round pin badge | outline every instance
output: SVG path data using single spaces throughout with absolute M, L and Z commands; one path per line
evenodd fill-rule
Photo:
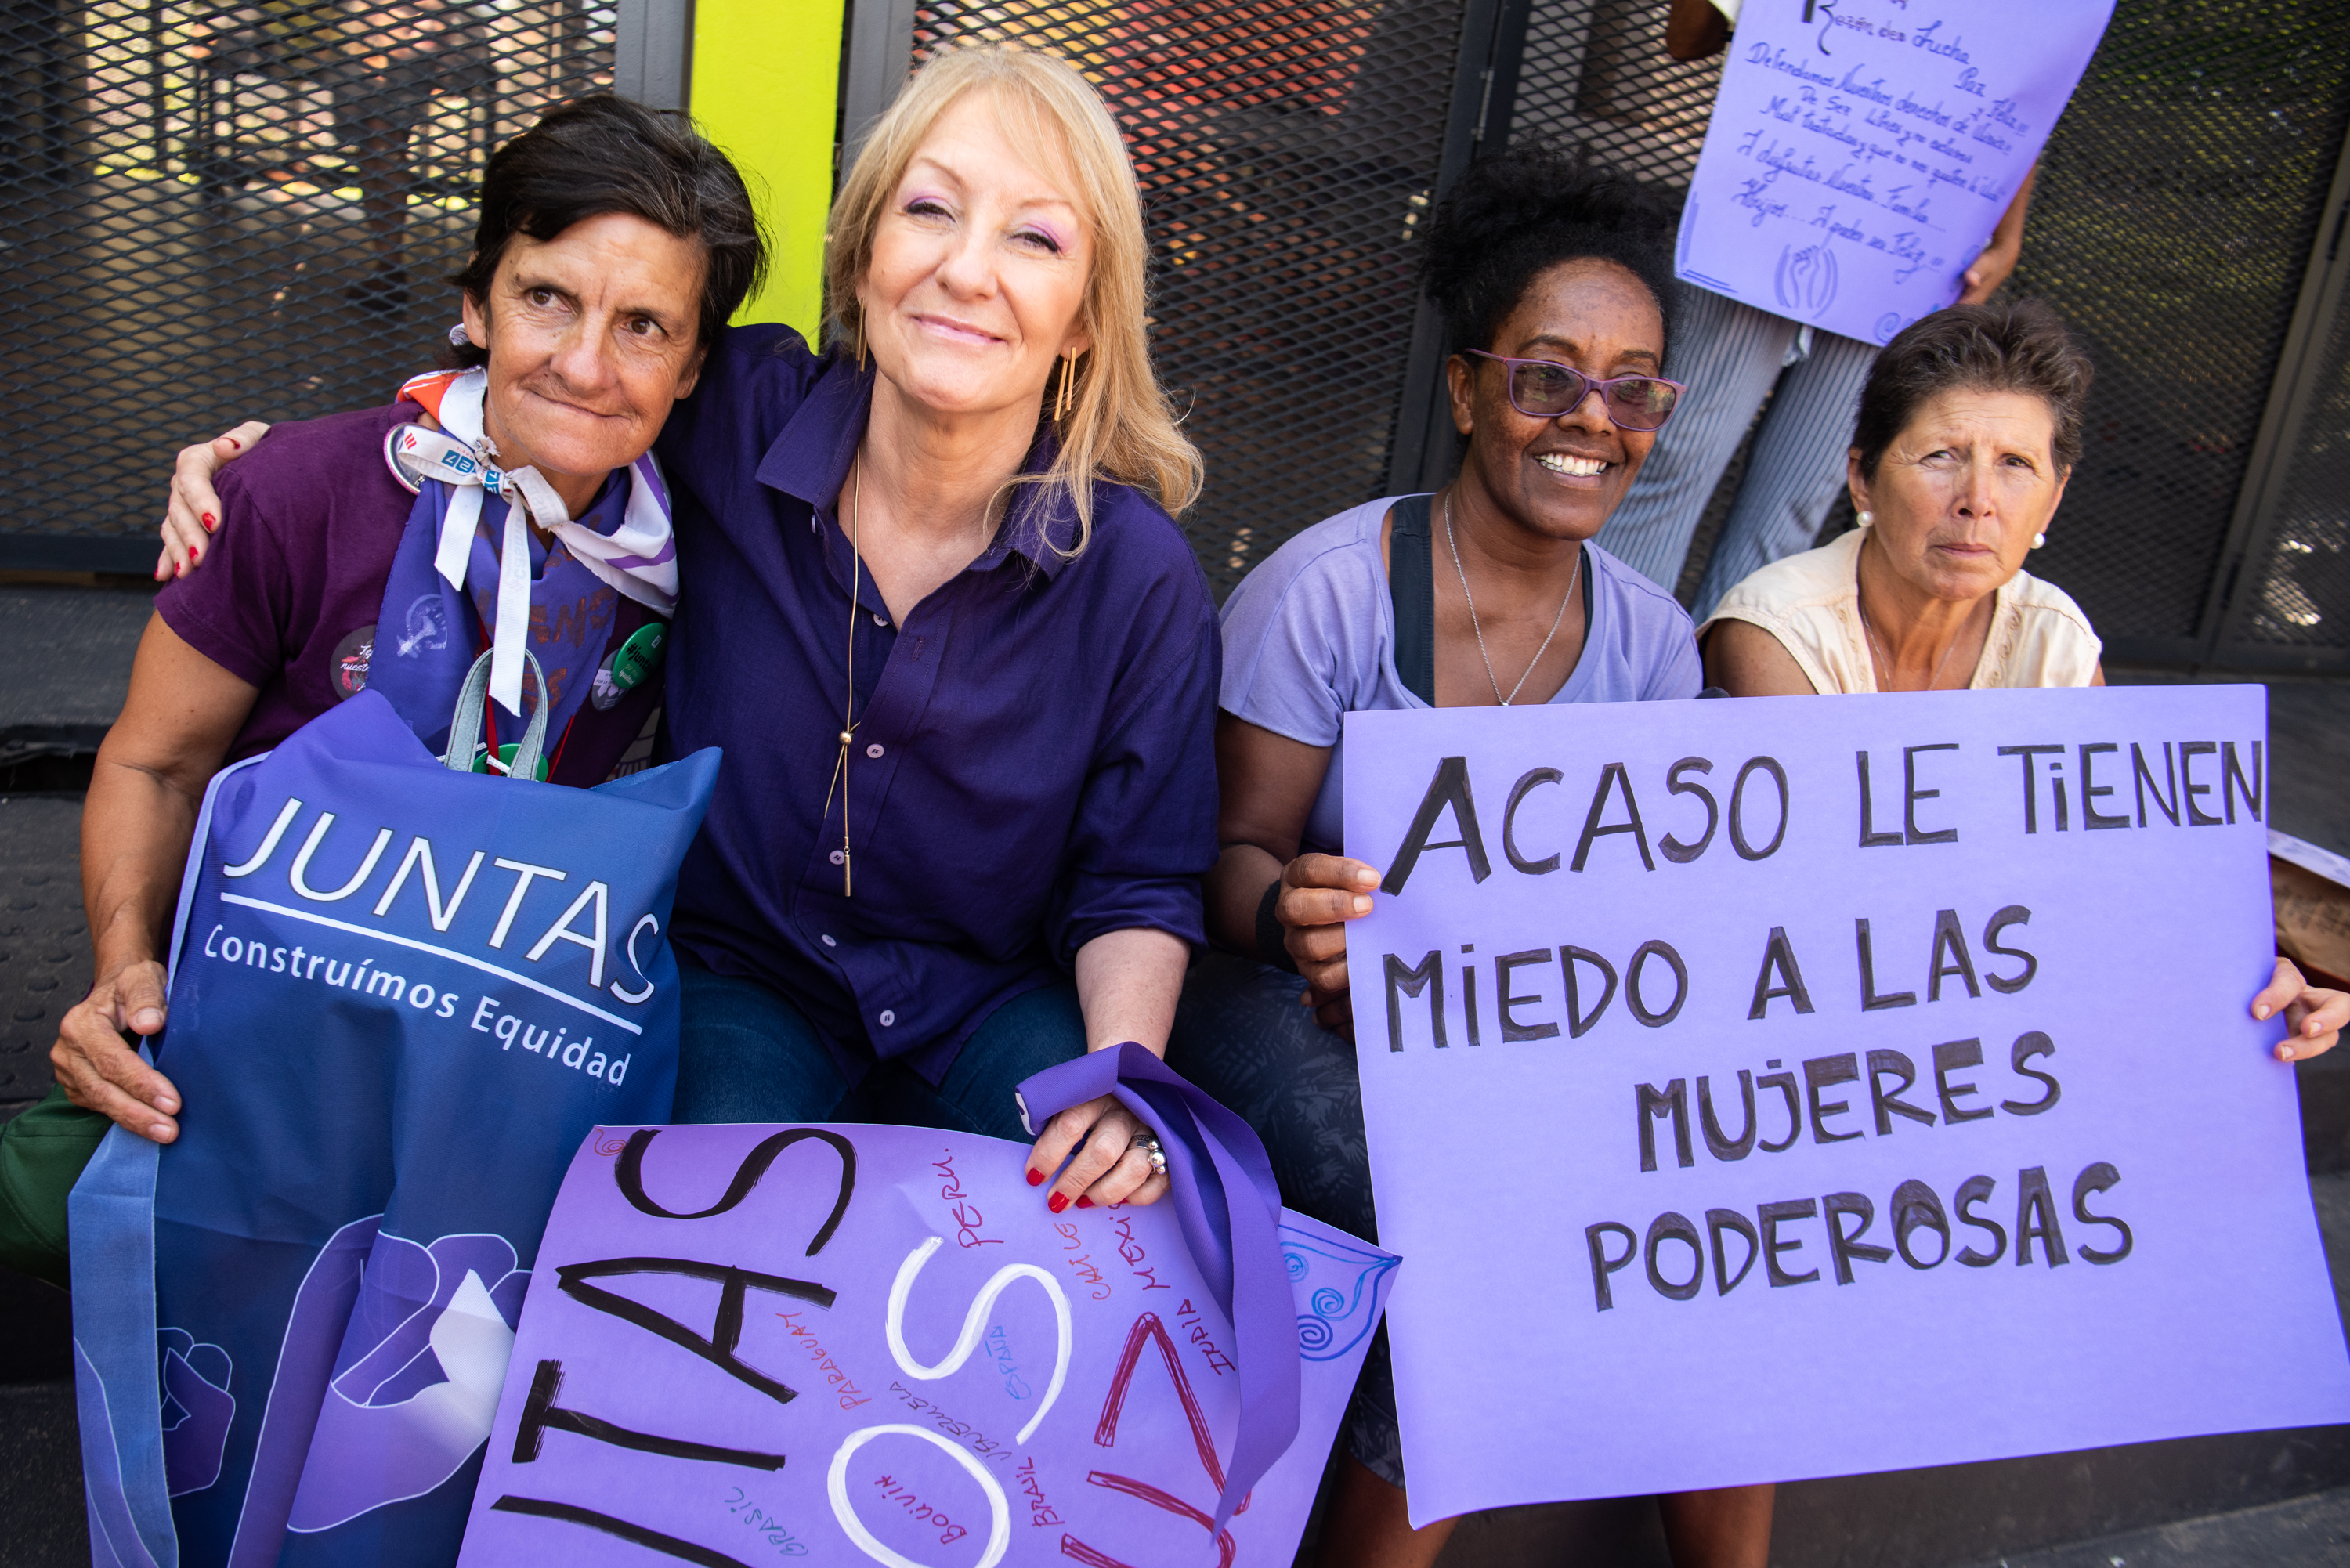
M 492 766 L 490 752 L 485 748 L 477 748 L 471 771 L 479 774 L 510 774 L 515 754 L 519 748 L 518 743 L 509 742 L 496 747 L 496 766 Z M 549 773 L 550 759 L 543 753 L 538 762 L 534 777 L 539 782 L 546 782 Z
M 366 688 L 378 627 L 371 623 L 348 633 L 337 644 L 331 656 L 329 678 L 338 701 L 348 699 Z
M 598 711 L 608 711 L 618 704 L 626 694 L 659 670 L 665 649 L 667 628 L 660 622 L 644 625 L 608 655 L 597 671 L 589 700 Z

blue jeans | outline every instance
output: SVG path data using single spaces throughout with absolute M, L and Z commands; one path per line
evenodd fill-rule
M 1693 615 L 1701 624 L 1729 589 L 1762 566 L 1812 548 L 1830 510 L 1844 489 L 1858 396 L 1878 350 L 1875 346 L 1824 331 L 1814 332 L 1811 352 L 1790 368 L 1784 362 L 1801 325 L 1698 287 L 1690 287 L 1664 372 L 1690 388 L 1596 542 L 1671 593 L 1677 586 L 1692 537 L 1724 472 L 1766 400 L 1770 401 L 1744 473 L 1698 592 Z
M 1065 981 L 1024 993 L 1000 1006 L 968 1040 L 936 1087 L 897 1060 L 876 1062 L 852 1085 L 806 1018 L 783 995 L 758 981 L 711 971 L 680 952 L 683 1022 L 673 1118 L 680 1123 L 872 1122 L 931 1127 L 1028 1143 L 1013 1092 L 1018 1083 L 1037 1072 L 1084 1054 L 1087 1040 L 1074 983 Z

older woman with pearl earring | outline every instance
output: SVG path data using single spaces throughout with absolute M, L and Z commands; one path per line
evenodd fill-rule
M 2086 358 L 2052 308 L 2030 302 L 1953 306 L 1922 318 L 1895 337 L 1879 355 L 1862 393 L 1847 472 L 1860 527 L 1819 548 L 1763 566 L 1731 589 L 1699 632 L 1709 679 L 1736 697 L 2104 685 L 2097 637 L 2070 596 L 2021 570 L 2028 551 L 2040 548 L 2081 451 L 2081 419 L 2092 372 Z M 2290 1033 L 2272 1049 L 2279 1062 L 2302 1061 L 2331 1050 L 2350 1018 L 2350 993 L 2311 987 L 2293 962 L 2282 958 L 2249 1008 L 2258 1021 L 2282 1017 Z
M 2041 547 L 2078 454 L 2091 366 L 2053 309 L 2028 302 L 1955 306 L 1927 317 L 1895 337 L 1880 355 L 1862 394 L 1850 458 L 1850 483 L 1861 527 L 1824 546 L 1755 571 L 1728 594 L 1699 634 L 1710 680 L 1737 696 L 2104 685 L 2099 641 L 2070 596 L 2021 570 L 2026 551 Z M 2350 1017 L 2350 993 L 2310 987 L 2292 962 L 2279 958 L 2272 981 L 2251 1002 L 2256 1019 L 2282 1015 L 2292 1034 L 2275 1047 L 2281 1061 L 2303 1060 L 2331 1050 Z
M 2053 311 L 2038 303 L 1954 306 L 1924 318 L 1897 336 L 1879 355 L 1862 396 L 1848 478 L 1861 527 L 1819 548 L 1768 566 L 1731 589 L 1700 632 L 1710 679 L 1738 696 L 2103 684 L 2098 638 L 2069 595 L 2021 569 L 2029 551 L 2042 546 L 2080 450 L 2080 424 L 2092 369 Z

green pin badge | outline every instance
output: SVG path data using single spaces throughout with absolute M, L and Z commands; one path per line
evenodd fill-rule
M 497 767 L 491 767 L 489 749 L 483 747 L 476 747 L 472 771 L 478 774 L 496 773 L 510 775 L 513 763 L 519 747 L 518 743 L 511 742 L 500 745 L 495 750 Z M 537 782 L 546 782 L 549 774 L 550 758 L 542 753 L 534 774 Z
M 624 695 L 659 670 L 665 649 L 667 626 L 654 621 L 640 628 L 606 657 L 596 674 L 589 701 L 599 711 L 609 711 Z

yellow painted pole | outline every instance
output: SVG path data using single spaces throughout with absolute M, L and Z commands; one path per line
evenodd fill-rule
M 784 321 L 814 343 L 817 340 L 821 306 L 822 241 L 831 192 L 844 0 L 696 0 L 690 108 L 712 141 L 730 154 L 744 175 L 767 227 L 773 249 L 767 285 L 737 312 L 737 323 Z

